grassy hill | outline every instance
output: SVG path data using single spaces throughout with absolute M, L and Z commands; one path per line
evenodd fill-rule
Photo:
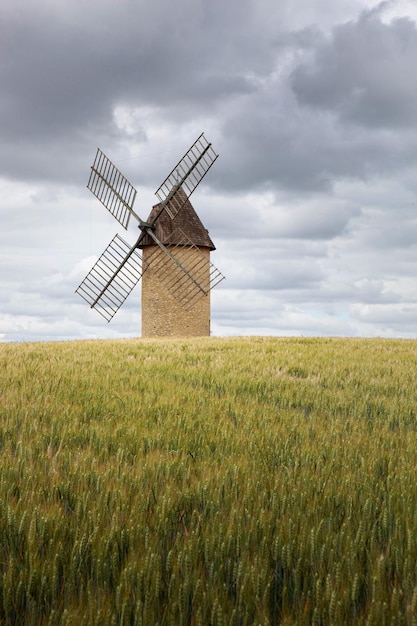
M 0 624 L 114 625 L 127 624 L 193 626 L 300 624 L 417 624 L 417 413 L 416 388 L 417 342 L 399 340 L 260 338 L 94 341 L 36 344 L 0 344 Z

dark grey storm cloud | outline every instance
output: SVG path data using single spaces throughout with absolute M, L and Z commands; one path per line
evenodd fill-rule
M 9 176 L 51 177 L 50 163 L 58 158 L 60 144 L 74 158 L 79 146 L 83 147 L 91 136 L 108 141 L 120 134 L 112 122 L 114 108 L 117 104 L 151 106 L 178 121 L 209 111 L 233 97 L 252 93 L 255 88 L 252 77 L 268 70 L 269 58 L 268 42 L 253 39 L 257 24 L 253 17 L 255 5 L 251 2 L 207 3 L 179 1 L 173 11 L 170 2 L 104 2 L 73 2 L 63 8 L 49 2 L 38 4 L 17 2 L 3 12 L 1 24 L 2 34 L 0 72 L 0 132 L 8 147 L 8 158 L 3 158 L 0 165 Z M 146 131 L 140 127 L 131 139 L 137 141 L 146 139 Z M 43 148 L 42 154 L 34 155 L 34 144 Z M 64 178 L 63 168 L 59 173 Z
M 312 61 L 302 64 L 293 70 L 292 86 L 301 104 L 328 111 L 341 122 L 385 130 L 406 128 L 417 122 L 417 84 L 413 77 L 412 69 L 417 63 L 417 24 L 410 19 L 400 17 L 385 25 L 375 12 L 366 12 L 356 21 L 336 27 L 328 40 L 318 42 Z
M 212 295 L 214 334 L 350 334 L 413 335 L 413 316 L 417 323 L 417 289 L 413 281 L 417 253 L 416 242 L 417 88 L 413 75 L 417 60 L 417 18 L 414 4 L 406 0 L 383 2 L 372 0 L 320 0 L 307 4 L 301 0 L 177 0 L 174 10 L 172 0 L 66 0 L 61 1 L 5 0 L 0 8 L 0 272 L 0 340 L 12 340 L 139 335 L 141 291 L 136 289 L 110 327 L 73 294 L 76 287 L 117 230 L 114 221 L 85 190 L 89 167 L 99 145 L 138 188 L 138 212 L 148 215 L 158 185 L 202 130 L 221 156 L 196 194 L 196 207 L 218 247 L 212 259 L 228 278 Z M 131 242 L 136 235 L 131 230 L 125 237 Z

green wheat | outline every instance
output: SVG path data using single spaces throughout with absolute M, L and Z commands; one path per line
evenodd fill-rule
M 392 340 L 244 338 L 221 339 L 205 338 L 181 340 L 135 340 L 32 344 L 0 344 L 0 623 L 7 625 L 115 624 L 231 626 L 321 624 L 417 624 L 417 411 L 415 399 L 416 341 Z

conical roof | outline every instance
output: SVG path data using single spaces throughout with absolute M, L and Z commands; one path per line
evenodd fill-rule
M 185 201 L 179 212 L 171 219 L 166 210 L 162 211 L 155 224 L 155 235 L 163 245 L 189 245 L 189 239 L 196 247 L 204 247 L 215 251 L 215 247 L 208 233 L 183 190 L 179 188 L 175 197 Z M 154 241 L 146 232 L 138 247 L 143 248 L 152 245 L 156 245 Z M 161 203 L 157 203 L 153 208 L 146 221 L 151 223 L 158 213 L 161 207 Z

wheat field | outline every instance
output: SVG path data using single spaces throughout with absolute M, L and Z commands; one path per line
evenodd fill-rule
M 410 340 L 283 338 L 253 338 L 151 339 L 20 344 L 0 344 L 0 623 L 6 625 L 135 625 L 216 626 L 361 624 L 417 625 L 417 413 L 416 388 L 417 342 Z

